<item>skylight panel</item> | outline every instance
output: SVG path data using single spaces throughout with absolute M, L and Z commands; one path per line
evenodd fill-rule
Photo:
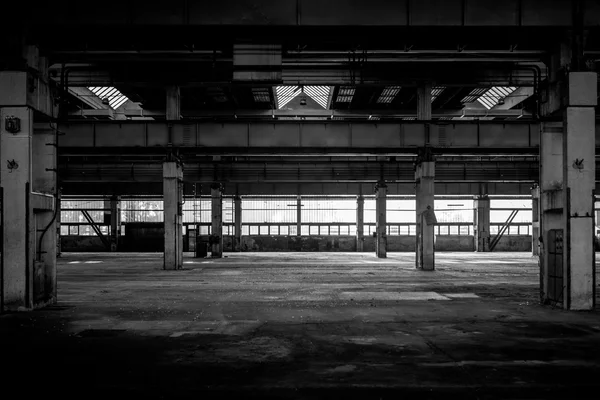
M 436 99 L 445 89 L 445 87 L 441 87 L 441 86 L 439 87 L 433 87 L 431 93 L 431 102 L 433 103 Z
M 299 86 L 277 86 L 276 89 L 277 103 L 278 109 L 282 108 L 288 103 L 296 97 L 300 92 Z
M 355 93 L 355 87 L 349 86 L 341 86 L 338 91 L 336 98 L 336 102 L 341 103 L 351 103 L 354 95 Z
M 400 86 L 388 86 L 384 88 L 384 89 L 377 100 L 376 103 L 383 104 L 387 104 L 391 103 L 399 92 L 401 88 Z
M 508 96 L 518 88 L 515 87 L 492 87 L 477 99 L 480 103 L 484 105 L 488 110 L 492 108 L 498 104 L 500 100 Z
M 470 103 L 475 101 L 489 89 L 487 88 L 476 88 L 472 90 L 471 91 L 471 92 L 461 100 L 461 103 Z
M 331 88 L 328 86 L 304 86 L 303 89 L 299 86 L 276 86 L 276 92 L 278 109 L 282 108 L 301 93 L 302 93 L 302 89 L 306 95 L 311 98 L 321 106 L 327 110 L 329 95 Z
M 252 92 L 253 96 L 255 102 L 262 103 L 270 103 L 271 99 L 270 98 L 269 89 L 267 88 L 252 88 Z
M 109 106 L 113 109 L 117 109 L 122 105 L 129 100 L 126 96 L 121 93 L 120 91 L 113 87 L 89 87 L 87 88 L 97 96 L 104 101 L 108 101 Z
M 314 100 L 321 106 L 327 110 L 329 96 L 330 88 L 329 86 L 304 86 L 304 92 Z

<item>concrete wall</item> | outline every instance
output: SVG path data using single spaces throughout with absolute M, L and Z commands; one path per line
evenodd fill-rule
M 61 252 L 101 252 L 106 251 L 106 247 L 103 244 L 99 237 L 95 236 L 65 236 L 60 238 L 61 242 Z
M 242 239 L 242 251 L 259 252 L 356 252 L 356 238 L 351 236 L 245 236 Z M 159 226 L 149 227 L 132 227 L 121 240 L 119 251 L 140 252 L 162 252 L 164 247 L 163 229 Z M 63 252 L 97 252 L 106 250 L 97 236 L 67 236 L 61 238 L 61 247 Z M 437 251 L 460 251 L 469 252 L 474 251 L 474 237 L 469 235 L 441 235 L 436 237 L 435 247 Z M 522 235 L 516 236 L 504 236 L 496 246 L 495 251 L 530 251 L 532 243 L 531 236 Z M 415 252 L 415 236 L 389 236 L 387 244 L 389 252 Z M 369 236 L 364 239 L 364 252 L 375 252 L 375 239 Z M 224 252 L 233 251 L 233 236 L 224 236 Z M 188 237 L 184 235 L 184 251 L 193 250 L 193 246 L 188 246 Z M 208 237 L 203 236 L 201 240 L 208 241 Z
M 495 247 L 494 251 L 513 251 L 517 252 L 522 251 L 531 251 L 532 247 L 532 237 L 527 235 L 505 235 L 500 239 L 499 243 Z

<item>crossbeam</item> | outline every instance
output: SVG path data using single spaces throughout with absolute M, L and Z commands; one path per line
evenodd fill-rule
M 382 155 L 413 154 L 420 148 L 431 145 L 436 153 L 478 153 L 537 154 L 539 146 L 539 123 L 522 121 L 453 121 L 449 122 L 419 121 L 389 122 L 342 122 L 334 121 L 304 122 L 288 121 L 266 122 L 191 122 L 183 121 L 171 122 L 105 121 L 87 122 L 61 124 L 60 148 L 66 153 L 87 148 L 118 154 L 128 153 L 125 148 L 155 152 L 171 147 L 192 149 L 198 153 L 228 155 L 283 155 L 287 154 L 306 155 Z

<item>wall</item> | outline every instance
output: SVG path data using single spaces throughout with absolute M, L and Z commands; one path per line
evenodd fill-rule
M 61 252 L 101 252 L 106 251 L 106 247 L 103 244 L 100 238 L 96 236 L 66 236 L 60 237 L 61 243 Z
M 532 251 L 532 237 L 527 235 L 504 235 L 500 240 L 496 246 L 494 250 L 495 252 L 502 251 L 513 251 L 517 252 L 522 251 Z

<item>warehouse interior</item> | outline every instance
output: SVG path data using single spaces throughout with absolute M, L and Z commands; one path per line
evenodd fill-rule
M 30 396 L 56 392 L 67 398 L 121 396 L 156 398 L 377 398 L 565 398 L 598 390 L 600 328 L 596 258 L 599 233 L 596 167 L 598 78 L 600 54 L 600 2 L 596 0 L 329 0 L 223 0 L 219 2 L 107 0 L 92 6 L 70 0 L 39 4 L 10 2 L 1 12 L 8 17 L 0 28 L 0 199 L 1 205 L 0 328 L 7 382 Z

